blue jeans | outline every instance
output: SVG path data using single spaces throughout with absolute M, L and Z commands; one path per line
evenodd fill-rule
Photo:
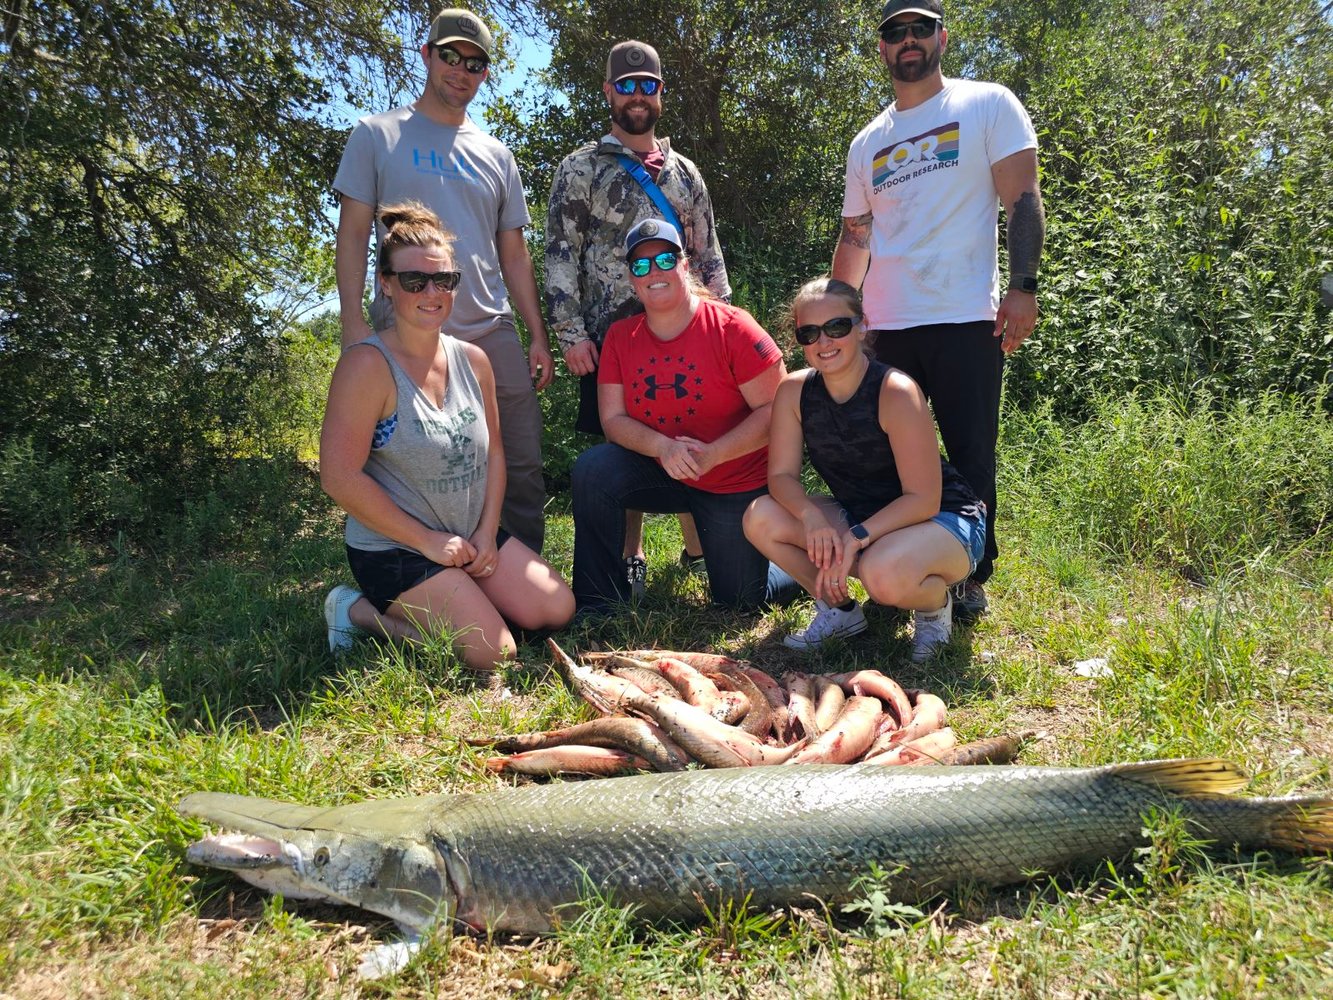
M 798 584 L 780 568 L 772 564 L 744 537 L 741 518 L 752 500 L 767 493 L 766 487 L 733 494 L 710 493 L 684 484 L 668 476 L 657 461 L 609 442 L 589 448 L 577 459 L 571 476 L 575 532 L 573 586 L 578 609 L 603 610 L 612 603 L 629 601 L 631 593 L 624 562 L 625 514 L 629 509 L 651 513 L 692 513 L 699 533 L 713 603 L 748 609 L 766 603 L 786 603 L 802 592 Z

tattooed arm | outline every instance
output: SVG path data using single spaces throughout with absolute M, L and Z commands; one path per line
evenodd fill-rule
M 1035 279 L 1038 274 L 1045 231 L 1044 213 L 1038 184 L 1036 149 L 1027 149 L 992 164 L 992 174 L 997 191 L 1006 213 L 1010 287 L 1002 299 L 996 319 L 994 335 L 1002 338 L 1001 345 L 1006 355 L 1015 351 L 1034 330 L 1038 314 L 1036 293 L 1022 291 L 1017 287 L 1023 279 Z
M 841 234 L 833 256 L 831 271 L 832 277 L 846 282 L 857 289 L 861 286 L 870 262 L 870 241 L 873 216 L 869 213 L 856 217 L 843 217 Z

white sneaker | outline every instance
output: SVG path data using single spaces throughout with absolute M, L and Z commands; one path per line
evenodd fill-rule
M 816 600 L 816 615 L 807 628 L 789 635 L 784 640 L 784 646 L 799 650 L 813 650 L 829 639 L 853 637 L 866 630 L 867 625 L 861 608 L 858 604 L 849 610 L 831 606 L 822 600 Z
M 910 658 L 913 663 L 922 663 L 928 660 L 939 650 L 947 644 L 951 636 L 953 600 L 952 595 L 948 593 L 945 606 L 935 611 L 914 611 L 914 624 L 913 650 Z
M 363 596 L 359 591 L 344 585 L 334 587 L 327 597 L 324 606 L 324 613 L 327 625 L 327 633 L 330 650 L 335 654 L 344 652 L 352 647 L 355 636 L 361 634 L 362 630 L 351 623 L 349 616 L 349 608 Z

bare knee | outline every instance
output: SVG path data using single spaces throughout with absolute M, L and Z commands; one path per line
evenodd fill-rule
M 900 567 L 891 562 L 867 562 L 863 560 L 860 578 L 870 599 L 878 604 L 897 607 L 909 607 L 915 599 L 918 581 L 910 582 Z
M 770 496 L 765 495 L 755 499 L 746 510 L 743 516 L 743 531 L 747 538 L 754 542 L 768 539 L 774 534 L 778 513 L 785 510 Z
M 561 583 L 558 587 L 509 616 L 511 621 L 520 628 L 527 630 L 552 629 L 563 627 L 572 619 L 576 609 L 574 595 L 568 587 Z

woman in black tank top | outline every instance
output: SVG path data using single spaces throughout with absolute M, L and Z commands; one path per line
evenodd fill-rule
M 871 359 L 864 350 L 865 333 L 859 293 L 844 282 L 823 278 L 804 285 L 793 302 L 794 326 L 809 368 L 789 374 L 780 385 L 773 406 L 769 448 L 768 496 L 757 499 L 745 514 L 744 531 L 755 546 L 799 582 L 816 600 L 817 615 L 808 627 L 784 640 L 792 648 L 811 650 L 827 639 L 852 637 L 867 627 L 861 609 L 847 591 L 849 577 L 859 577 L 872 601 L 914 610 L 916 624 L 912 660 L 922 662 L 948 641 L 952 623 L 950 586 L 966 577 L 979 556 L 985 533 L 984 508 L 957 471 L 940 457 L 933 418 L 921 388 L 904 373 Z M 808 495 L 801 483 L 803 450 L 827 484 L 833 496 Z

